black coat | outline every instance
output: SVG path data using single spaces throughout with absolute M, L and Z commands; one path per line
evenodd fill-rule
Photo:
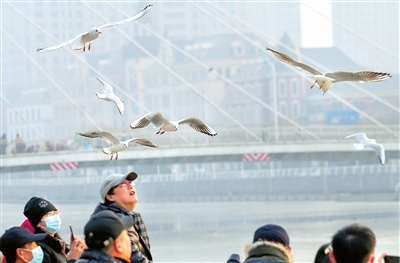
M 123 263 L 127 263 L 124 261 L 119 259 L 113 258 L 110 256 L 101 252 L 101 251 L 91 249 L 87 249 L 85 250 L 84 250 L 81 256 L 75 263 Z
M 66 255 L 69 251 L 68 245 L 61 239 L 56 237 L 53 237 L 49 235 L 47 235 L 45 239 L 35 242 L 42 248 L 44 255 L 42 263 L 65 263 L 69 262 L 70 263 L 75 261 L 76 260 L 72 260 L 68 261 Z

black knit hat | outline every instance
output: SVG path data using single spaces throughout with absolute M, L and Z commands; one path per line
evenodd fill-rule
M 51 211 L 58 211 L 54 205 L 48 201 L 42 198 L 38 197 L 32 197 L 27 203 L 24 208 L 24 215 L 26 216 L 33 227 L 36 228 L 42 217 Z
M 290 240 L 288 235 L 285 229 L 282 227 L 278 225 L 271 224 L 267 224 L 257 229 L 254 234 L 253 242 L 255 242 L 259 240 L 265 240 L 275 242 L 282 244 L 287 247 L 291 246 L 290 245 Z

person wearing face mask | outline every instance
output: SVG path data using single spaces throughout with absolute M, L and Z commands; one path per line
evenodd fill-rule
M 46 235 L 44 239 L 37 242 L 42 248 L 44 254 L 42 263 L 60 263 L 73 262 L 80 257 L 83 251 L 87 247 L 84 241 L 77 237 L 73 240 L 71 242 L 70 246 L 62 239 L 58 233 L 61 226 L 61 219 L 60 214 L 54 205 L 47 200 L 39 197 L 32 197 L 25 206 L 24 210 L 24 214 L 34 228 L 34 233 L 45 233 Z
M 21 227 L 12 227 L 3 234 L 0 239 L 0 250 L 6 258 L 6 263 L 38 263 L 42 262 L 43 258 L 43 252 L 40 246 L 38 246 L 36 242 L 38 242 L 46 237 L 46 234 L 34 234 L 25 228 Z

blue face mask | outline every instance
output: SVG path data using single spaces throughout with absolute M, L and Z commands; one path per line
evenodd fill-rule
M 41 263 L 43 261 L 43 257 L 44 257 L 43 251 L 40 246 L 37 246 L 37 247 L 31 250 L 25 249 L 23 250 L 31 251 L 32 255 L 32 260 L 27 263 Z
M 55 214 L 57 215 L 50 216 L 44 219 L 44 221 L 46 224 L 46 226 L 44 228 L 45 231 L 49 233 L 53 234 L 59 231 L 59 230 L 61 226 L 61 219 L 59 214 Z

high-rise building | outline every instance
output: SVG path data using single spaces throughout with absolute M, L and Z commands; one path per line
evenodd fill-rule
M 363 66 L 366 70 L 385 71 L 395 73 L 399 73 L 399 1 L 371 1 L 367 2 L 363 1 L 348 1 L 344 2 L 332 1 L 333 44 L 338 47 L 348 56 L 359 65 Z

